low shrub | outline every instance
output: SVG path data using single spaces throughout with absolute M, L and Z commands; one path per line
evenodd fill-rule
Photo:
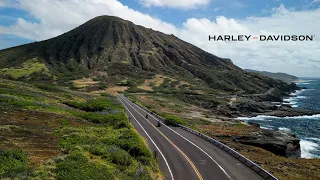
M 100 82 L 98 87 L 100 90 L 104 90 L 104 89 L 108 88 L 107 84 L 103 82 Z
M 71 107 L 83 110 L 89 112 L 95 112 L 102 111 L 109 108 L 116 108 L 120 109 L 122 108 L 118 103 L 114 102 L 111 102 L 113 101 L 106 98 L 98 98 L 96 99 L 90 100 L 85 102 L 81 102 L 71 101 L 65 102 L 63 103 Z
M 183 120 L 178 117 L 174 116 L 168 116 L 166 117 L 165 118 L 165 124 L 171 126 L 177 126 L 179 124 L 184 125 L 185 123 Z
M 0 97 L 0 102 L 1 102 L 13 105 L 13 106 L 23 108 L 30 106 L 34 106 L 36 105 L 32 102 L 20 99 L 13 99 L 5 97 Z
M 28 171 L 28 161 L 27 156 L 22 150 L 10 149 L 8 150 L 0 150 L 0 178 L 4 178 L 17 177 L 18 174 L 25 173 Z
M 94 123 L 101 124 L 105 124 L 113 127 L 117 129 L 128 127 L 128 123 L 125 115 L 123 114 L 125 113 L 111 114 L 106 115 L 102 114 L 98 114 L 93 112 L 86 112 L 84 113 L 79 113 L 78 116 L 87 120 Z
M 105 165 L 98 163 L 93 163 L 89 161 L 89 159 L 82 154 L 77 152 L 75 152 L 68 156 L 63 160 L 57 163 L 56 168 L 57 179 L 69 180 L 80 179 L 78 180 L 84 179 L 82 180 L 89 179 L 94 180 L 107 179 L 111 179 L 109 180 L 115 179 L 114 172 L 114 170 Z
M 61 92 L 62 90 L 53 85 L 43 84 L 35 84 L 36 87 L 40 89 L 42 89 L 48 91 L 57 92 Z
M 62 127 L 57 131 L 57 135 L 63 137 L 60 142 L 60 146 L 64 152 L 70 153 L 67 157 L 57 162 L 57 169 L 56 174 L 58 175 L 58 179 L 107 179 L 113 179 L 113 177 L 117 179 L 154 179 L 151 172 L 157 171 L 157 165 L 151 153 L 138 133 L 131 128 L 115 129 L 107 126 L 89 127 L 72 127 Z M 139 178 L 135 177 L 138 171 L 139 174 Z M 114 176 L 109 177 L 109 171 Z M 107 173 L 97 172 L 98 171 L 107 171 Z M 145 171 L 139 172 L 141 167 Z M 105 169 L 105 164 L 110 169 Z M 99 175 L 105 175 L 105 177 L 103 178 Z M 93 170 L 92 168 L 96 168 L 98 170 Z M 81 178 L 78 174 L 82 174 Z

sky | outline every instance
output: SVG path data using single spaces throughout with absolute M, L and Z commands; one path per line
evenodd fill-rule
M 117 16 L 139 25 L 169 34 L 173 34 L 181 39 L 199 47 L 208 52 L 218 56 L 231 59 L 233 63 L 243 68 L 276 72 L 283 72 L 295 75 L 299 77 L 320 77 L 320 0 L 31 0 L 0 0 L 0 49 L 3 49 L 23 44 L 52 38 L 75 28 L 96 16 L 105 15 Z M 255 36 L 264 35 L 284 35 L 314 35 L 314 41 L 283 42 L 279 41 L 268 42 L 252 41 L 236 42 L 208 41 L 208 35 L 251 35 Z

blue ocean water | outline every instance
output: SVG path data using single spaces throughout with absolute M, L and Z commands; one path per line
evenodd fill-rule
M 254 122 L 260 124 L 262 128 L 271 129 L 289 132 L 294 133 L 297 137 L 301 139 L 300 143 L 301 147 L 301 158 L 320 158 L 320 114 L 317 115 L 309 116 L 285 117 L 264 116 L 250 117 L 252 118 L 245 117 L 237 118 L 242 120 Z M 296 96 L 284 100 L 289 104 L 290 104 L 294 107 L 303 109 L 314 110 L 320 110 L 320 79 L 310 78 L 301 78 L 296 84 L 301 87 L 306 87 L 307 89 L 295 92 L 292 95 Z

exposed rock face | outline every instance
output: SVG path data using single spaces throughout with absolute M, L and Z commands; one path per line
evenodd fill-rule
M 294 135 L 282 132 L 275 131 L 262 129 L 260 132 L 256 132 L 251 134 L 247 136 L 235 136 L 234 139 L 237 143 L 238 142 L 249 145 L 260 147 L 281 156 L 297 158 L 301 158 L 300 140 L 294 136 Z

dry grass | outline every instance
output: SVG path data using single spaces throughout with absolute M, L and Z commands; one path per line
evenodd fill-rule
M 84 78 L 80 79 L 72 81 L 75 87 L 80 88 L 82 88 L 98 84 L 99 82 L 93 80 L 89 78 Z
M 176 79 L 162 75 L 157 74 L 157 75 L 153 76 L 155 77 L 151 79 L 146 79 L 142 85 L 138 86 L 139 89 L 142 89 L 148 91 L 153 91 L 154 88 L 157 87 L 161 86 L 164 82 L 164 79 L 169 79 L 171 82 L 176 81 L 177 81 Z M 174 87 L 177 88 L 182 85 L 190 85 L 189 83 L 184 81 L 179 81 L 181 82 Z M 204 93 L 201 91 L 199 91 L 199 93 Z
M 37 166 L 45 162 L 52 157 L 56 156 L 61 152 L 57 146 L 57 137 L 53 134 L 55 128 L 61 125 L 59 121 L 60 120 L 65 118 L 61 116 L 56 114 L 42 112 L 22 111 L 13 111 L 4 113 L 0 117 L 0 143 L 0 149 L 3 148 L 23 149 L 29 156 L 31 164 Z M 73 118 L 69 123 L 76 126 L 83 124 L 83 122 L 79 120 Z
M 152 97 L 145 95 L 140 95 L 136 94 L 135 96 L 137 97 L 138 101 L 147 106 L 152 107 L 151 110 L 156 110 L 167 114 L 179 116 L 183 118 L 192 119 L 200 119 L 211 122 L 221 122 L 221 120 L 215 117 L 209 115 L 207 115 L 211 113 L 209 110 L 192 105 L 186 104 L 182 102 L 178 101 L 173 102 L 168 99 L 161 97 Z
M 145 80 L 143 84 L 137 87 L 144 90 L 151 91 L 153 90 L 153 87 L 158 87 L 164 82 L 164 80 L 165 76 L 160 75 L 156 75 L 153 79 L 149 79 Z M 153 84 L 153 86 L 151 85 Z
M 112 86 L 114 87 L 110 87 L 104 90 L 102 90 L 91 92 L 94 94 L 107 93 L 115 96 L 119 94 L 119 92 L 123 92 L 127 90 L 129 87 L 127 86 Z

